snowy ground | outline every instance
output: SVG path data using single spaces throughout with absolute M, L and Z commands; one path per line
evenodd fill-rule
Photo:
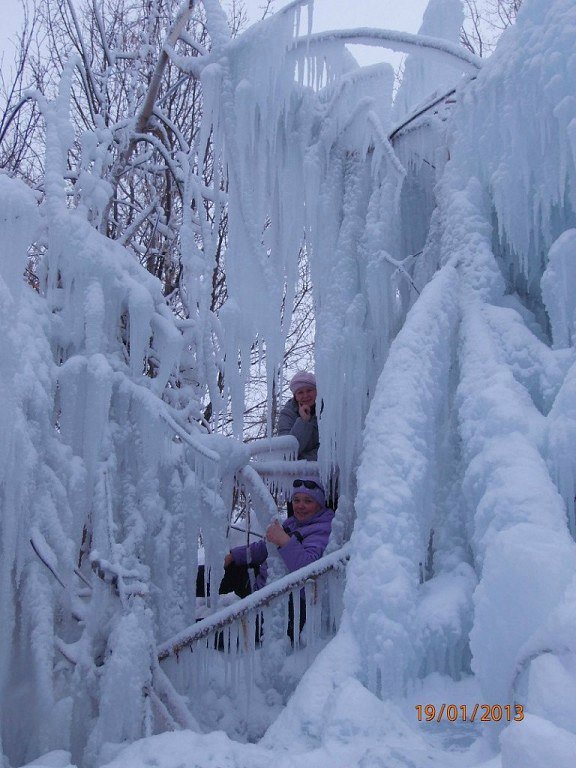
M 503 764 L 487 727 L 445 724 L 428 726 L 416 722 L 415 703 L 459 702 L 473 704 L 479 697 L 472 678 L 457 683 L 435 675 L 423 681 L 421 689 L 399 704 L 383 703 L 350 677 L 335 693 L 324 713 L 324 727 L 320 738 L 310 738 L 301 743 L 275 737 L 275 729 L 259 744 L 240 744 L 219 731 L 206 734 L 187 732 L 164 734 L 141 740 L 125 748 L 108 745 L 102 754 L 108 768 L 140 768 L 145 765 L 160 768 L 268 768 L 272 765 L 282 768 L 295 768 L 304 764 L 316 768 L 491 768 L 502 768 Z M 54 752 L 31 764 L 48 768 L 66 768 L 70 765 L 68 752 Z M 305 730 L 306 719 L 312 713 L 303 711 L 298 714 Z M 554 763 L 554 768 L 564 768 L 564 763 Z M 520 730 L 527 727 L 520 725 L 510 727 Z
M 437 712 L 442 704 L 457 703 L 460 709 L 465 704 L 469 713 L 483 699 L 474 678 L 468 677 L 458 682 L 434 673 L 417 685 L 406 699 L 394 703 L 381 701 L 352 677 L 344 676 L 328 695 L 325 689 L 314 698 L 306 685 L 297 692 L 285 711 L 258 744 L 242 743 L 232 740 L 222 730 L 201 734 L 188 731 L 163 734 L 140 740 L 128 746 L 105 744 L 100 756 L 105 768 L 246 768 L 295 768 L 304 764 L 316 768 L 540 768 L 573 768 L 576 751 L 576 737 L 533 715 L 526 715 L 523 721 L 509 724 L 448 722 L 444 717 L 441 723 L 418 723 L 417 705 L 433 704 Z M 29 764 L 46 768 L 72 768 L 69 752 L 55 751 Z

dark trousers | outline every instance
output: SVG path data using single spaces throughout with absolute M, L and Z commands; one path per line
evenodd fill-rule
M 225 568 L 225 573 L 219 588 L 219 595 L 234 592 L 241 598 L 245 597 L 252 592 L 249 570 L 249 566 L 232 563 Z M 196 597 L 205 597 L 207 591 L 209 595 L 209 584 L 205 584 L 205 569 L 202 565 L 198 567 L 196 586 Z M 292 594 L 289 599 L 287 633 L 291 641 L 294 642 L 294 607 Z M 299 632 L 301 632 L 306 622 L 306 606 L 304 598 L 300 596 Z M 258 616 L 256 630 L 258 643 L 261 639 L 263 621 L 261 615 Z M 256 576 L 259 570 L 259 566 L 250 566 Z
M 288 622 L 287 633 L 292 643 L 294 642 L 294 604 L 292 595 L 290 595 L 288 609 Z M 300 595 L 299 599 L 300 603 L 299 630 L 299 634 L 302 630 L 306 621 L 306 603 L 304 598 Z
M 224 576 L 219 587 L 219 594 L 226 594 L 234 591 L 241 599 L 251 594 L 252 590 L 248 566 L 233 563 L 225 568 Z M 196 597 L 206 597 L 206 588 L 209 596 L 209 584 L 205 584 L 205 567 L 202 565 L 198 567 L 196 586 Z M 249 567 L 254 571 L 254 576 L 258 575 L 259 570 L 259 566 L 253 566 Z

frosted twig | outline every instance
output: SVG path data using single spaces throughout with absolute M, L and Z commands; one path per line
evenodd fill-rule
M 169 679 L 156 662 L 153 666 L 153 678 L 154 692 L 157 694 L 171 716 L 181 728 L 193 731 L 199 731 L 198 724 L 190 713 L 182 697 L 175 689 Z
M 152 200 L 147 207 L 138 212 L 130 226 L 128 226 L 118 239 L 118 242 L 123 245 L 127 244 L 138 229 L 146 220 L 155 209 L 157 202 L 156 200 Z M 132 206 L 135 211 L 137 206 Z
M 179 169 L 174 163 L 173 159 L 164 144 L 155 136 L 149 133 L 135 133 L 133 138 L 135 143 L 142 141 L 149 143 L 162 155 L 167 166 L 176 182 L 180 186 L 182 183 L 182 174 Z
M 174 418 L 167 413 L 161 411 L 159 415 L 176 433 L 180 437 L 198 453 L 208 460 L 215 462 L 219 462 L 220 460 L 219 454 L 203 445 L 182 427 L 178 423 Z
M 172 63 L 186 74 L 180 82 L 184 82 L 184 80 L 193 77 L 199 78 L 204 67 L 209 59 L 208 56 L 200 58 L 188 56 L 177 53 L 173 46 L 165 44 L 163 50 L 167 55 Z
M 136 133 L 141 133 L 146 130 L 156 102 L 157 96 L 165 69 L 168 62 L 168 54 L 164 48 L 159 57 L 147 91 L 146 97 L 136 121 Z M 175 21 L 167 37 L 166 44 L 169 47 L 173 47 L 181 32 L 185 27 L 191 13 L 193 5 L 193 0 L 185 0 L 179 10 Z
M 381 253 L 381 254 L 385 261 L 395 267 L 402 274 L 406 277 L 418 295 L 420 295 L 420 292 L 416 286 L 411 276 L 404 267 L 403 262 L 394 259 L 386 253 Z M 411 256 L 408 256 L 407 259 L 411 258 Z
M 180 34 L 179 39 L 187 45 L 192 48 L 198 53 L 202 56 L 208 55 L 208 49 L 207 49 L 195 40 L 184 29 Z M 171 88 L 169 92 L 172 90 Z
M 0 133 L 0 143 L 2 142 L 11 124 L 18 114 L 21 108 L 29 101 L 38 101 L 37 94 L 33 93 L 25 94 L 12 111 L 4 124 Z
M 66 0 L 78 38 L 78 44 L 83 63 L 84 63 L 84 68 L 80 70 L 83 78 L 86 77 L 86 83 L 89 87 L 86 88 L 88 95 L 92 94 L 94 99 L 89 98 L 88 102 L 92 118 L 94 121 L 95 113 L 93 99 L 101 105 L 103 100 L 102 95 L 97 87 L 86 52 L 86 48 L 74 6 L 71 0 Z
M 177 139 L 182 152 L 189 153 L 190 148 L 184 136 L 175 122 L 169 119 L 169 117 L 156 106 L 154 109 L 154 114 L 174 135 Z
M 406 176 L 406 170 L 395 153 L 391 144 L 384 130 L 378 115 L 372 110 L 370 110 L 366 117 L 368 121 L 372 126 L 376 137 L 379 141 L 385 155 L 388 159 L 399 175 L 403 178 Z
M 106 60 L 109 66 L 112 66 L 114 57 L 110 50 L 106 39 L 104 26 L 101 14 L 96 0 L 93 0 L 92 7 L 98 28 Z
M 64 642 L 59 638 L 55 636 L 54 643 L 56 648 L 69 663 L 75 667 L 78 663 L 78 659 L 74 655 L 70 653 L 69 645 Z
M 454 88 L 441 96 L 428 103 L 404 120 L 401 124 L 396 127 L 389 133 L 388 138 L 390 142 L 408 125 L 427 112 L 456 93 L 456 89 Z
M 90 583 L 78 568 L 74 568 L 74 572 L 77 577 L 90 589 L 92 589 L 92 585 Z
M 246 533 L 250 536 L 254 536 L 259 538 L 261 539 L 265 537 L 261 534 L 248 529 L 248 530 L 232 524 L 229 524 L 228 528 L 239 532 Z
M 245 485 L 251 496 L 253 501 L 257 499 L 261 504 L 254 507 L 260 524 L 263 528 L 267 524 L 278 518 L 278 512 L 274 500 L 270 494 L 268 489 L 253 466 L 244 466 L 237 473 L 239 480 Z M 259 512 L 264 509 L 268 515 L 268 520 L 264 519 Z
M 56 571 L 42 554 L 40 548 L 34 540 L 33 535 L 30 539 L 30 543 L 34 551 L 38 557 L 41 561 L 52 574 L 56 580 L 62 588 L 66 589 L 66 584 Z
M 167 707 L 153 688 L 149 688 L 146 692 L 150 699 L 154 713 L 155 721 L 161 720 L 162 724 L 162 731 L 175 731 L 180 730 L 180 727 L 172 716 Z

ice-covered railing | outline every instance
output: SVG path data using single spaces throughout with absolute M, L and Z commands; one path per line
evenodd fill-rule
M 280 690 L 283 697 L 288 696 L 299 677 L 338 628 L 341 614 L 346 564 L 350 553 L 347 546 L 299 570 L 285 576 L 241 600 L 222 608 L 160 645 L 157 650 L 162 671 L 175 691 L 189 702 L 189 710 L 202 726 L 213 728 L 218 726 L 208 704 L 214 694 L 229 696 L 249 724 L 251 705 L 259 689 L 266 690 L 281 683 Z M 305 625 L 300 633 L 302 592 L 305 597 Z
M 179 708 L 205 726 L 213 728 L 219 726 L 207 703 L 216 689 L 235 702 L 249 732 L 257 726 L 249 721 L 251 701 L 264 691 L 274 689 L 283 696 L 287 695 L 319 650 L 336 629 L 339 621 L 348 547 L 343 548 L 292 574 L 284 575 L 285 570 L 275 547 L 271 547 L 268 562 L 268 585 L 245 599 L 227 605 L 228 598 L 219 598 L 217 592 L 221 569 L 212 567 L 208 575 L 212 597 L 207 599 L 209 615 L 161 645 L 157 652 L 163 671 L 156 671 L 150 693 L 161 722 L 168 728 L 181 727 L 184 720 Z M 319 476 L 316 462 L 294 461 L 298 442 L 290 435 L 251 442 L 234 451 L 237 463 L 235 471 L 236 483 L 248 500 L 244 522 L 250 528 L 250 514 L 254 512 L 261 531 L 280 513 L 271 491 L 288 492 L 293 478 L 299 476 Z M 286 658 L 288 626 L 295 655 Z M 305 611 L 306 622 L 302 635 L 299 630 L 301 611 Z M 215 447 L 222 453 L 225 441 L 217 439 Z M 230 464 L 230 459 L 223 454 L 222 459 Z M 303 607 L 300 601 L 301 594 L 305 597 Z
M 349 544 L 302 568 L 286 575 L 272 583 L 267 584 L 256 592 L 228 606 L 222 608 L 171 638 L 158 646 L 158 659 L 162 661 L 172 655 L 178 656 L 183 650 L 200 639 L 214 633 L 241 618 L 271 603 L 284 595 L 288 594 L 293 597 L 310 582 L 317 582 L 320 577 L 331 571 L 339 572 L 343 569 L 350 555 Z M 318 602 L 317 594 L 307 594 L 306 601 Z M 330 613 L 335 622 L 339 615 L 335 610 Z
M 265 483 L 272 494 L 276 497 L 280 494 L 288 498 L 292 489 L 292 481 L 299 477 L 314 477 L 320 479 L 321 475 L 317 461 L 297 460 L 298 444 L 297 439 L 290 435 L 285 435 L 251 441 L 245 445 L 250 456 L 249 466 L 250 472 L 254 471 Z
M 319 478 L 320 474 L 317 462 L 313 461 L 297 460 L 298 444 L 296 438 L 290 435 L 286 435 L 255 441 L 248 444 L 251 456 L 251 466 L 265 482 L 273 493 L 278 492 L 289 494 L 291 490 L 292 480 L 299 477 L 315 477 Z
M 296 438 L 291 435 L 286 435 L 255 440 L 248 443 L 251 458 L 259 460 L 263 457 L 270 459 L 293 460 L 297 454 L 298 450 L 298 443 Z

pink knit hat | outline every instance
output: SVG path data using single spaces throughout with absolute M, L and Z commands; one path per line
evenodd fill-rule
M 306 387 L 312 387 L 316 388 L 316 380 L 313 373 L 305 371 L 298 371 L 291 380 L 289 386 L 294 395 L 299 389 Z

